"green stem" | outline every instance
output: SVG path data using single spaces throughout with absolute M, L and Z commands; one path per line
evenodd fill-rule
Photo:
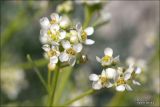
M 51 94 L 50 103 L 49 101 L 49 106 L 53 106 L 52 105 L 54 102 L 55 93 L 57 85 L 58 78 L 59 74 L 60 71 L 58 70 L 60 70 L 59 67 L 60 66 L 57 66 L 57 70 L 55 72 L 53 79 L 52 87 L 53 87 Z
M 95 90 L 91 89 L 82 94 L 71 100 L 63 104 L 65 105 L 62 106 L 67 106 L 73 103 L 74 102 L 79 100 L 86 96 L 90 95 L 96 92 Z
M 85 19 L 83 24 L 83 28 L 86 28 L 88 26 L 91 19 L 93 13 L 87 5 L 85 5 Z
M 40 73 L 40 72 L 31 58 L 30 55 L 27 55 L 27 58 L 33 68 L 38 76 L 41 82 L 46 89 L 48 93 L 49 91 L 47 85 L 44 79 Z
M 50 88 L 51 84 L 51 72 L 53 71 L 48 70 L 48 86 L 49 90 L 51 90 L 51 86 Z

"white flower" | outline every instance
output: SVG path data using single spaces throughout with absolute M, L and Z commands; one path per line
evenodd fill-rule
M 79 41 L 78 36 L 78 32 L 75 30 L 70 30 L 70 32 L 68 36 L 69 36 L 71 44 L 72 43 L 78 43 Z
M 92 74 L 90 75 L 89 78 L 92 82 L 93 80 L 92 87 L 93 89 L 98 90 L 104 87 L 105 87 L 109 88 L 113 86 L 114 85 L 110 82 L 108 76 L 109 78 L 108 71 L 107 73 L 104 69 L 101 74 L 102 75 Z
M 113 64 L 117 64 L 119 61 L 119 56 L 118 56 L 114 58 L 112 57 L 113 53 L 113 50 L 110 48 L 105 48 L 104 53 L 105 56 L 101 58 L 100 58 L 96 56 L 96 60 L 102 64 L 102 66 L 109 66 Z
M 71 22 L 70 23 L 70 19 L 66 16 L 63 16 L 60 21 L 59 24 L 61 28 L 65 29 L 69 27 Z
M 55 45 L 59 45 L 60 44 L 58 43 L 66 37 L 66 31 L 63 30 L 59 30 L 59 25 L 57 24 L 53 24 L 52 26 L 51 24 L 50 31 L 49 29 L 47 33 L 50 39 L 51 44 Z
M 132 83 L 136 85 L 142 85 L 137 81 L 135 80 L 135 76 L 140 74 L 141 72 L 141 68 L 137 67 L 135 67 L 132 65 L 134 64 L 130 65 L 128 69 L 125 71 L 125 75 L 127 75 L 129 79 L 130 78 L 132 77 Z
M 47 54 L 50 59 L 50 64 L 52 65 L 58 63 L 58 57 L 60 54 L 58 47 L 57 47 L 53 45 L 52 46 L 51 48 L 50 45 L 46 44 L 42 46 L 42 48 Z
M 70 44 L 70 42 L 66 40 L 63 40 L 62 43 L 63 49 L 64 47 L 64 52 L 61 53 L 59 57 L 60 61 L 63 62 L 67 62 L 72 66 L 74 66 L 76 61 L 76 57 L 77 53 L 81 52 L 82 48 L 83 48 L 82 44 L 78 43 L 79 44 Z
M 62 17 L 60 16 L 56 13 L 53 13 L 50 15 L 51 19 L 50 23 L 53 24 L 59 23 Z
M 87 28 L 83 30 L 81 25 L 79 24 L 76 25 L 76 31 L 77 29 L 79 41 L 87 45 L 91 45 L 95 43 L 95 41 L 91 39 L 88 39 L 88 36 L 91 36 L 94 32 L 94 28 L 92 27 L 87 27 Z
M 115 81 L 116 89 L 118 91 L 123 91 L 127 90 L 128 91 L 132 91 L 132 89 L 127 83 L 127 82 L 129 79 L 128 75 L 126 74 L 122 75 L 122 74 L 117 73 L 117 75 L 114 81 Z
M 42 29 L 48 29 L 50 26 L 50 22 L 48 18 L 46 17 L 42 17 L 40 20 L 40 24 Z
M 56 10 L 57 10 L 58 13 L 64 13 L 62 12 L 67 13 L 68 13 L 72 11 L 73 9 L 73 2 L 71 1 L 66 1 L 62 4 L 58 5 Z

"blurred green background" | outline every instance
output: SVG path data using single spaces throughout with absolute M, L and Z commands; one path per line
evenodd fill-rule
M 87 53 L 89 60 L 85 65 L 79 65 L 71 72 L 70 68 L 65 69 L 64 74 L 60 73 L 59 88 L 62 82 L 71 74 L 68 81 L 63 85 L 65 89 L 58 88 L 63 91 L 60 102 L 62 103 L 66 100 L 73 98 L 91 87 L 91 83 L 88 79 L 89 73 L 95 73 L 99 74 L 102 70 L 96 61 L 95 56 L 102 56 L 104 47 L 111 47 L 114 51 L 114 56 L 120 55 L 120 60 L 124 63 L 129 56 L 133 56 L 137 59 L 142 59 L 146 61 L 146 70 L 140 78 L 141 86 L 133 86 L 134 92 L 126 92 L 122 93 L 116 92 L 114 88 L 109 89 L 105 89 L 91 96 L 86 97 L 72 104 L 72 106 L 125 106 L 159 106 L 160 85 L 159 64 L 159 15 L 159 1 L 126 1 L 111 1 L 104 5 L 101 11 L 104 14 L 110 13 L 112 16 L 110 22 L 96 29 L 95 28 L 95 33 L 92 37 L 96 42 L 94 45 L 85 47 L 84 51 Z M 21 106 L 38 106 L 42 105 L 46 98 L 46 92 L 34 71 L 31 67 L 26 58 L 26 54 L 30 54 L 44 77 L 47 78 L 47 61 L 43 57 L 43 52 L 39 38 L 40 28 L 39 19 L 44 16 L 50 17 L 49 16 L 52 12 L 56 12 L 56 6 L 62 3 L 64 0 L 50 1 L 46 0 L 42 1 L 28 0 L 29 1 L 17 0 L 5 0 L 0 2 L 1 6 L 1 44 L 1 65 L 0 78 L 1 82 L 0 95 L 0 105 Z M 71 12 L 73 20 L 83 22 L 84 16 L 84 7 L 80 4 L 74 3 L 73 4 L 74 11 Z M 100 15 L 96 12 L 90 24 Z M 137 102 L 150 102 L 146 104 L 140 104 Z

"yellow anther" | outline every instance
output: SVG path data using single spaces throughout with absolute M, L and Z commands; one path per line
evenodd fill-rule
M 108 81 L 107 77 L 101 76 L 100 75 L 100 80 L 102 85 L 105 85 Z
M 57 51 L 56 50 L 52 50 L 47 53 L 49 57 L 56 56 L 57 55 Z
M 52 34 L 50 30 L 48 30 L 47 33 L 49 35 L 51 35 Z
M 107 55 L 103 57 L 102 60 L 102 61 L 107 62 L 111 59 L 111 57 Z
M 125 80 L 123 80 L 125 79 L 121 77 L 121 78 L 117 80 L 117 85 L 119 85 L 126 84 Z
M 50 24 L 55 24 L 56 23 L 56 19 L 55 21 L 54 19 L 50 21 Z
M 76 55 L 76 51 L 72 48 L 70 48 L 66 50 L 66 53 L 70 55 Z
M 87 38 L 87 33 L 83 31 L 81 35 L 82 40 L 85 41 Z

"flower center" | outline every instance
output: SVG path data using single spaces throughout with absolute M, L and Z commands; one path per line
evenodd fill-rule
M 87 33 L 83 31 L 81 35 L 82 40 L 85 41 L 87 38 Z
M 125 80 L 123 80 L 125 79 L 121 77 L 121 78 L 117 80 L 117 85 L 119 85 L 126 84 Z
M 49 57 L 56 56 L 57 55 L 57 51 L 56 50 L 52 50 L 47 53 Z
M 107 77 L 101 76 L 100 75 L 100 80 L 103 87 L 107 82 L 108 80 L 107 81 Z
M 56 20 L 54 19 L 50 21 L 50 24 L 55 24 L 56 22 Z
M 102 61 L 107 62 L 111 59 L 111 57 L 107 55 L 105 55 L 102 59 Z
M 55 34 L 54 34 L 49 30 L 48 29 L 47 33 L 52 39 L 54 41 L 58 42 L 59 40 L 59 32 L 55 32 Z
M 70 48 L 66 50 L 66 53 L 70 55 L 76 55 L 76 51 L 72 48 Z

